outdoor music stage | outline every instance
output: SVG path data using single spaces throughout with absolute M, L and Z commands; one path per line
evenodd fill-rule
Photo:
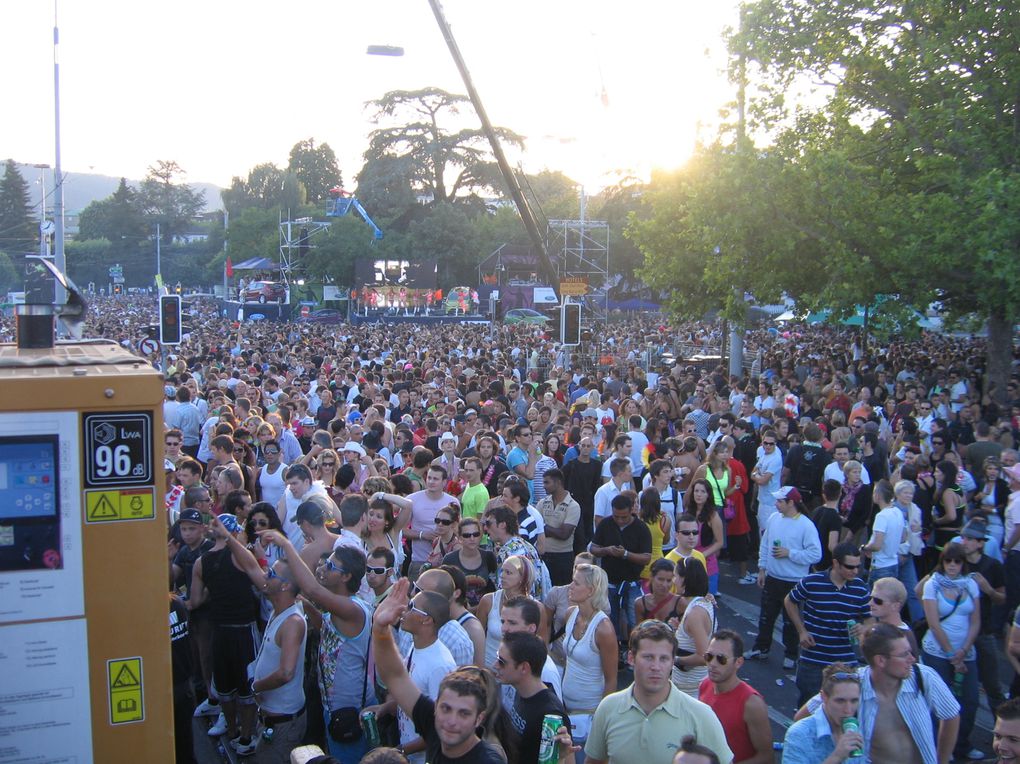
M 358 325 L 369 323 L 408 324 L 406 323 L 429 325 L 470 323 L 488 323 L 488 318 L 479 314 L 457 315 L 419 315 L 389 314 L 385 311 L 374 311 L 368 315 L 354 314 L 350 318 L 353 324 Z

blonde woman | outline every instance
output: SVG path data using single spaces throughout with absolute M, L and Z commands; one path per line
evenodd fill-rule
M 503 562 L 500 588 L 494 592 L 485 594 L 482 598 L 475 613 L 486 632 L 485 653 L 485 663 L 490 666 L 495 662 L 497 653 L 502 637 L 500 611 L 503 601 L 519 596 L 530 597 L 532 583 L 535 579 L 535 570 L 530 560 L 522 556 L 514 555 L 509 557 Z M 540 634 L 548 634 L 544 623 L 540 628 Z M 543 607 L 543 621 L 545 620 Z
M 575 567 L 573 578 L 568 590 L 568 598 L 571 606 L 568 612 L 563 643 L 566 660 L 562 686 L 564 706 L 571 720 L 575 743 L 583 744 L 590 729 L 592 715 L 603 698 L 617 690 L 617 677 L 619 656 L 617 638 L 611 620 L 604 612 L 608 605 L 608 579 L 603 569 L 586 563 Z

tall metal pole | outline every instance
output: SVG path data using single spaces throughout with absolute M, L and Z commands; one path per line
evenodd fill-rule
M 54 58 L 54 120 L 55 132 L 54 197 L 54 219 L 55 223 L 54 240 L 54 263 L 57 269 L 67 274 L 64 246 L 64 213 L 63 178 L 61 161 L 59 77 L 59 57 L 58 53 L 59 33 L 57 22 L 57 0 L 54 0 L 53 54 Z M 62 306 L 67 300 L 67 295 L 62 285 L 57 282 L 55 286 L 55 303 Z
M 539 255 L 540 270 L 551 285 L 556 285 L 557 279 L 556 271 L 545 248 L 545 243 L 529 205 L 506 157 L 485 110 L 446 18 L 438 0 L 428 0 L 472 102 L 481 122 L 483 131 L 488 139 L 500 170 L 509 188 L 511 196 L 523 221 L 532 244 Z

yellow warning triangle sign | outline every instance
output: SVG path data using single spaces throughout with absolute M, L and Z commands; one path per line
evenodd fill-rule
M 97 504 L 91 508 L 88 517 L 91 520 L 98 520 L 115 518 L 119 517 L 119 513 L 105 493 L 103 494 Z
M 121 667 L 112 685 L 112 688 L 124 688 L 137 687 L 139 684 L 139 680 L 131 670 L 128 664 L 121 665 Z

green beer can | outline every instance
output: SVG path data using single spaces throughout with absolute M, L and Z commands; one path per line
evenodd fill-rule
M 559 760 L 559 754 L 558 745 L 555 738 L 563 724 L 562 716 L 555 714 L 546 714 L 543 719 L 540 746 L 537 760 L 538 764 L 556 764 Z

